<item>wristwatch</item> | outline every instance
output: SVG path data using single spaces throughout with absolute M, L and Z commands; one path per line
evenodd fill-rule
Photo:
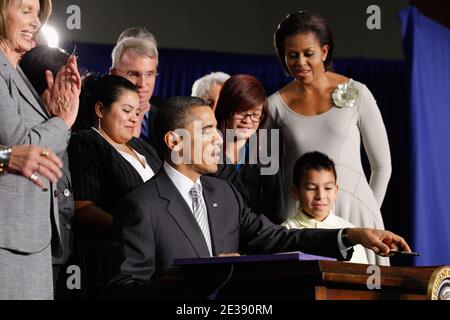
M 347 248 L 353 247 L 354 246 L 352 242 L 350 240 L 347 233 L 348 229 L 349 228 L 344 228 L 341 234 L 341 238 L 343 245 Z
M 3 173 L 4 170 L 6 170 L 10 160 L 12 150 L 10 147 L 0 146 L 0 173 Z

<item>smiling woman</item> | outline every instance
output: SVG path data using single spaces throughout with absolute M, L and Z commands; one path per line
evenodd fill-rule
M 140 106 L 137 88 L 133 83 L 122 77 L 109 75 L 97 79 L 93 76 L 89 76 L 84 80 L 80 110 L 80 116 L 77 120 L 77 132 L 72 136 L 69 147 L 69 155 L 76 208 L 76 218 L 85 228 L 87 232 L 94 230 L 98 237 L 105 238 L 98 231 L 105 231 L 107 239 L 110 230 L 113 210 L 117 201 L 137 186 L 147 181 L 159 170 L 160 162 L 155 151 L 141 139 L 133 138 L 133 131 L 138 122 Z
M 228 181 L 238 189 L 254 212 L 258 214 L 264 214 L 275 223 L 283 223 L 283 217 L 277 213 L 278 201 L 278 190 L 277 175 L 263 175 L 262 170 L 267 162 L 262 160 L 261 148 L 263 139 L 259 140 L 259 130 L 268 116 L 266 92 L 262 84 L 253 76 L 241 74 L 231 76 L 223 85 L 217 102 L 216 115 L 219 128 L 224 136 L 223 161 L 218 170 L 216 176 Z M 258 146 L 254 145 L 253 141 L 257 141 Z
M 70 57 L 67 63 L 55 77 L 47 74 L 48 88 L 48 98 L 44 103 L 29 83 L 18 64 L 21 57 L 35 45 L 35 37 L 43 23 L 45 23 L 51 11 L 51 1 L 25 0 L 1 0 L 0 5 L 0 145 L 14 145 L 29 144 L 53 150 L 55 154 L 62 155 L 66 149 L 69 134 L 68 130 L 74 122 L 78 111 L 78 103 L 81 81 L 75 57 Z M 54 191 L 55 183 L 43 178 L 44 186 L 43 191 L 33 183 L 39 179 L 39 175 L 45 176 L 44 167 L 37 163 L 31 176 L 25 177 L 9 174 L 0 174 L 0 299 L 53 299 L 52 256 L 61 257 L 62 250 L 59 232 L 57 199 Z M 41 158 L 48 158 L 49 151 L 41 152 Z
M 50 0 L 5 0 L 1 2 L 0 27 L 0 37 L 3 51 L 13 59 L 13 65 L 16 65 L 21 56 L 35 46 L 35 41 L 37 33 L 42 24 L 45 24 L 51 12 L 52 5 Z
M 280 24 L 275 34 L 275 48 L 282 66 L 294 80 L 269 98 L 269 110 L 272 127 L 280 129 L 284 149 L 280 173 L 283 197 L 281 211 L 293 216 L 296 212 L 296 201 L 290 196 L 294 164 L 300 156 L 311 151 L 319 151 L 329 156 L 336 164 L 338 182 L 341 188 L 340 197 L 336 200 L 335 214 L 359 227 L 383 229 L 384 225 L 380 209 L 388 184 L 391 172 L 390 153 L 387 135 L 380 112 L 374 98 L 368 88 L 364 84 L 331 71 L 334 44 L 331 30 L 323 18 L 305 11 L 291 13 Z M 366 179 L 361 162 L 360 151 L 361 139 L 372 169 L 370 183 Z M 377 256 L 368 250 L 369 262 L 384 265 L 389 264 L 389 260 Z
M 75 221 L 77 226 L 75 236 L 80 242 L 77 247 L 83 257 L 84 248 L 83 243 L 87 243 L 91 247 L 97 248 L 94 260 L 82 261 L 80 265 L 86 265 L 87 270 L 81 270 L 88 275 L 88 279 L 97 279 L 94 283 L 90 284 L 89 295 L 94 298 L 97 294 L 96 289 L 100 290 L 106 280 L 101 276 L 109 273 L 108 264 L 104 263 L 108 256 L 109 251 L 113 217 L 118 201 L 128 193 L 150 179 L 160 169 L 161 163 L 155 150 L 143 140 L 133 137 L 133 131 L 138 122 L 140 108 L 138 90 L 135 85 L 123 77 L 109 75 L 97 79 L 93 76 L 88 77 L 84 80 L 80 106 L 80 115 L 77 121 L 77 131 L 72 136 L 69 146 L 69 159 L 75 203 Z M 92 274 L 96 270 L 103 270 L 100 274 Z

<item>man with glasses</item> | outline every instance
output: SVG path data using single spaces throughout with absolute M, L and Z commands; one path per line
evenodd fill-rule
M 117 44 L 112 53 L 112 66 L 110 70 L 110 75 L 117 75 L 126 78 L 137 86 L 140 100 L 141 110 L 140 120 L 141 125 L 136 128 L 135 137 L 142 137 L 147 141 L 151 142 L 151 115 L 154 111 L 150 102 L 154 89 L 157 75 L 158 57 L 158 51 L 156 45 L 156 41 L 152 34 L 143 28 L 138 28 L 134 27 L 126 30 L 120 36 Z

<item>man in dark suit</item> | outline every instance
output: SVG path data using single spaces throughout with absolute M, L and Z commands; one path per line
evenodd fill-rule
M 256 216 L 244 202 L 241 196 L 232 185 L 223 180 L 205 175 L 216 171 L 222 139 L 217 130 L 217 123 L 213 112 L 202 99 L 191 97 L 178 97 L 167 100 L 167 105 L 158 112 L 155 121 L 155 135 L 164 146 L 165 163 L 162 170 L 152 179 L 129 194 L 124 200 L 117 213 L 114 224 L 120 247 L 119 259 L 115 262 L 116 273 L 111 282 L 113 286 L 128 287 L 147 283 L 159 277 L 173 262 L 174 258 L 207 257 L 239 252 L 248 254 L 298 251 L 345 260 L 351 259 L 353 245 L 360 244 L 374 249 L 383 255 L 388 255 L 390 250 L 400 247 L 407 251 L 411 250 L 402 238 L 390 232 L 366 229 L 322 230 L 313 229 L 290 230 L 272 223 L 263 215 Z

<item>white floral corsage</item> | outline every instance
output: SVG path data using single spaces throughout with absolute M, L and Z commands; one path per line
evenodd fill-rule
M 339 85 L 338 86 L 334 91 L 332 95 L 333 100 L 336 107 L 343 108 L 349 108 L 354 107 L 356 101 L 359 95 L 359 90 L 354 87 L 347 82 Z

